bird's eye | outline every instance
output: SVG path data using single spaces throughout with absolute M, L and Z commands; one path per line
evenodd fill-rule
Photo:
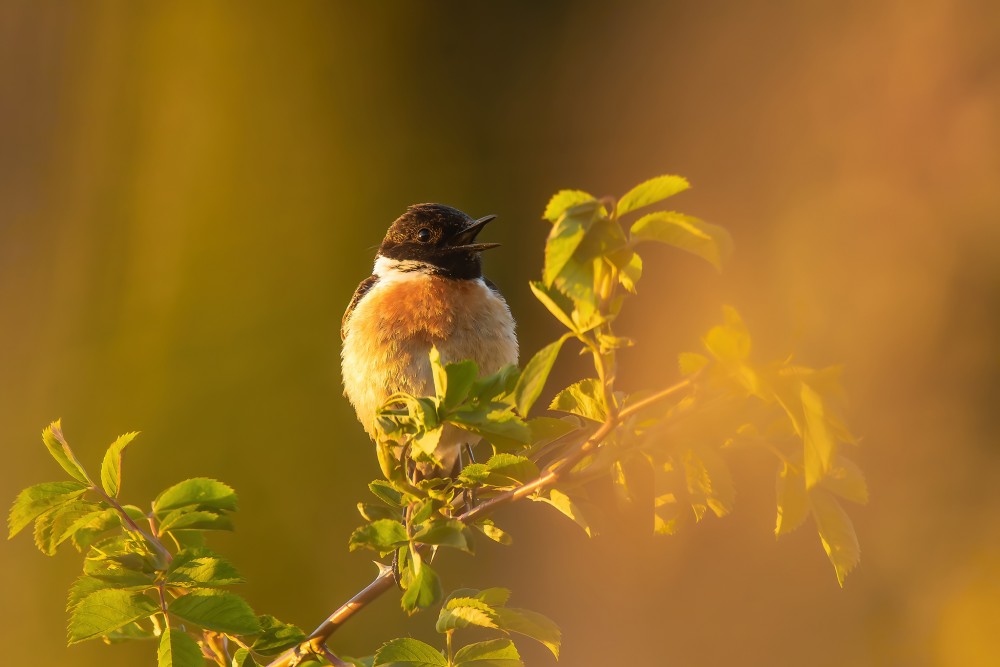
M 420 242 L 425 243 L 429 241 L 431 237 L 431 233 L 430 230 L 426 228 L 422 228 L 417 232 L 417 237 Z

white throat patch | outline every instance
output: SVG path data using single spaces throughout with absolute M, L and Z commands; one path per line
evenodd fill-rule
M 435 267 L 427 263 L 414 260 L 397 260 L 378 255 L 375 260 L 373 272 L 381 280 L 405 280 L 435 273 Z

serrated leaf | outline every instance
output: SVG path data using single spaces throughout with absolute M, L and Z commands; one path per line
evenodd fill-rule
M 401 597 L 401 605 L 404 611 L 411 615 L 421 609 L 425 609 L 434 605 L 440 600 L 442 593 L 439 577 L 429 565 L 418 558 L 414 558 L 409 577 L 403 577 L 406 581 L 406 589 Z
M 408 541 L 405 529 L 400 522 L 389 519 L 380 519 L 358 528 L 351 535 L 349 543 L 349 550 L 353 551 L 362 548 L 368 548 L 383 554 L 390 552 L 398 546 Z
M 688 189 L 691 185 L 685 178 L 673 175 L 662 175 L 646 181 L 634 187 L 617 202 L 616 212 L 619 217 L 630 212 L 663 200 Z
M 166 513 L 159 525 L 158 531 L 161 535 L 171 531 L 185 529 L 212 530 L 234 530 L 233 522 L 229 517 L 212 511 L 194 509 L 190 506 Z
M 543 282 L 550 287 L 567 265 L 577 250 L 593 223 L 602 216 L 599 202 L 593 201 L 576 205 L 567 209 L 554 225 L 546 241 L 543 271 Z
M 178 598 L 169 604 L 169 612 L 177 617 L 209 630 L 240 635 L 259 633 L 261 629 L 258 620 L 247 602 L 241 597 L 231 592 L 205 589 L 198 589 Z
M 465 628 L 471 625 L 486 628 L 497 628 L 497 613 L 490 605 L 474 597 L 452 597 L 445 604 L 440 611 L 436 626 L 437 632 L 444 633 L 450 630 Z
M 526 483 L 533 480 L 539 476 L 539 470 L 536 464 L 524 456 L 501 452 L 490 458 L 485 464 L 489 474 L 484 482 L 489 485 L 499 487 L 508 487 Z
M 370 491 L 380 499 L 389 505 L 396 507 L 402 507 L 403 503 L 403 496 L 401 492 L 393 487 L 389 482 L 382 480 L 374 480 L 369 485 Z
M 543 214 L 543 218 L 548 221 L 554 223 L 563 215 L 568 208 L 584 203 L 595 200 L 593 196 L 581 190 L 561 190 L 554 195 L 549 201 Z
M 72 501 L 88 489 L 87 485 L 80 482 L 70 481 L 48 482 L 34 485 L 20 492 L 14 502 L 8 515 L 9 539 L 16 535 L 33 520 L 42 514 L 59 506 Z
M 706 507 L 719 517 L 727 515 L 732 509 L 735 498 L 735 488 L 727 465 L 722 457 L 708 447 L 696 450 L 691 449 L 686 452 L 683 459 L 687 488 L 696 517 L 700 520 Z
M 491 519 L 485 519 L 480 523 L 475 525 L 475 528 L 479 529 L 485 536 L 494 541 L 505 546 L 512 544 L 513 538 L 507 533 L 495 525 Z
M 254 661 L 250 652 L 240 647 L 233 655 L 230 667 L 256 667 L 259 665 Z
M 468 530 L 464 523 L 455 519 L 442 519 L 433 521 L 419 529 L 413 536 L 414 541 L 425 544 L 451 547 L 468 552 L 472 552 L 472 545 L 468 538 Z
M 43 442 L 50 454 L 62 468 L 74 478 L 80 482 L 90 485 L 90 480 L 80 463 L 76 458 L 65 439 L 61 429 L 61 420 L 56 420 L 43 430 L 42 436 Z
M 112 507 L 101 511 L 96 511 L 81 517 L 65 531 L 65 535 L 71 539 L 75 547 L 81 551 L 91 545 L 99 536 L 107 531 L 118 527 L 122 525 L 120 516 Z
M 380 504 L 358 502 L 357 507 L 360 515 L 369 522 L 381 519 L 389 519 L 397 521 L 402 520 L 402 513 L 398 508 L 390 507 Z
M 572 520 L 576 523 L 585 531 L 588 536 L 593 537 L 594 533 L 591 525 L 582 512 L 579 506 L 565 493 L 557 489 L 551 489 L 546 496 L 532 496 L 531 499 L 536 501 L 545 503 L 553 507 Z
M 201 649 L 193 638 L 184 632 L 167 627 L 163 630 L 159 642 L 157 667 L 204 667 L 205 661 Z
M 550 404 L 548 409 L 576 414 L 595 421 L 602 422 L 606 419 L 607 413 L 604 403 L 602 388 L 599 380 L 592 378 L 587 378 L 571 385 L 559 393 Z
M 213 553 L 207 547 L 183 549 L 174 557 L 166 573 L 166 580 L 171 586 L 186 587 L 208 587 L 223 586 L 242 583 L 245 581 L 232 564 Z
M 447 667 L 448 663 L 442 653 L 424 642 L 409 638 L 392 639 L 378 649 L 374 657 L 373 667 Z
M 531 440 L 531 432 L 525 422 L 506 405 L 498 404 L 491 404 L 500 407 L 475 410 L 466 410 L 454 413 L 449 422 L 463 429 L 481 436 L 499 449 L 522 449 Z
M 860 557 L 860 547 L 852 522 L 837 500 L 830 493 L 814 487 L 809 493 L 813 517 L 816 523 L 822 545 L 835 569 L 839 584 L 843 586 L 846 575 L 858 564 Z
M 830 471 L 822 481 L 821 485 L 842 498 L 860 504 L 866 504 L 868 500 L 868 490 L 865 478 L 863 473 L 856 463 L 842 456 L 837 456 Z
M 527 417 L 531 408 L 540 395 L 561 349 L 570 334 L 566 334 L 554 342 L 544 347 L 535 354 L 525 367 L 515 387 L 514 392 L 515 401 L 518 411 L 522 417 Z
M 809 513 L 809 500 L 802 471 L 785 463 L 777 476 L 777 518 L 774 532 L 777 537 L 791 533 L 803 523 Z
M 705 222 L 695 217 L 675 212 L 654 212 L 641 217 L 631 228 L 632 241 L 655 241 L 667 244 L 700 257 L 713 265 L 717 270 L 721 271 L 723 262 L 728 259 L 732 252 L 733 243 L 728 231 L 722 227 Z
M 101 483 L 106 493 L 112 497 L 117 497 L 119 493 L 121 484 L 121 467 L 124 448 L 137 436 L 139 432 L 131 432 L 120 436 L 111 444 L 104 457 L 101 469 Z
M 464 646 L 455 653 L 455 667 L 520 667 L 524 664 L 520 661 L 520 656 L 512 641 L 505 639 L 495 639 Z
M 806 383 L 800 383 L 800 398 L 804 417 L 803 430 L 805 476 L 807 489 L 814 487 L 829 471 L 836 452 L 835 441 L 827 426 L 824 403 L 822 397 Z
M 504 630 L 521 634 L 536 640 L 544 645 L 553 653 L 554 657 L 558 660 L 561 643 L 561 631 L 555 623 L 540 613 L 528 610 L 512 608 L 499 608 L 495 610 L 498 621 L 498 626 Z
M 214 479 L 204 478 L 193 478 L 181 482 L 162 492 L 153 503 L 153 508 L 156 515 L 162 517 L 168 512 L 184 507 L 195 506 L 201 509 L 207 509 L 219 511 L 233 511 L 237 509 L 237 497 L 233 489 L 227 485 Z
M 102 636 L 135 621 L 155 613 L 159 608 L 150 598 L 140 593 L 109 589 L 94 591 L 80 600 L 73 610 L 69 623 L 69 645 Z
M 84 575 L 77 578 L 71 586 L 68 593 L 66 610 L 70 611 L 83 599 L 89 595 L 99 590 L 114 588 L 114 585 L 102 580 Z
M 42 553 L 51 556 L 55 554 L 58 546 L 73 534 L 72 530 L 74 525 L 83 518 L 92 517 L 103 512 L 98 504 L 92 502 L 76 499 L 54 508 L 42 514 L 36 519 L 34 532 L 35 544 Z
M 302 643 L 306 638 L 305 633 L 296 626 L 284 623 L 272 616 L 262 615 L 258 619 L 263 632 L 255 639 L 251 647 L 255 652 L 267 655 L 275 654 Z
M 637 293 L 637 283 L 641 279 L 643 268 L 642 260 L 638 253 L 631 252 L 626 262 L 619 266 L 619 281 L 624 288 L 629 292 L 633 294 Z
M 556 290 L 548 287 L 543 283 L 539 281 L 530 281 L 529 286 L 535 296 L 549 311 L 555 318 L 572 331 L 577 332 L 577 326 L 571 317 L 568 313 L 572 310 L 572 304 L 566 296 L 561 294 Z

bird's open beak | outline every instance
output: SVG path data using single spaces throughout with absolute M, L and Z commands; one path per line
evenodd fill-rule
M 452 247 L 466 251 L 479 252 L 493 248 L 500 247 L 500 243 L 474 243 L 475 238 L 484 227 L 496 217 L 495 215 L 487 215 L 475 221 L 453 239 Z

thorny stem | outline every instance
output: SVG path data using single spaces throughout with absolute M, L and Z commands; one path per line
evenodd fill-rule
M 168 564 L 172 561 L 173 557 L 170 553 L 158 538 L 142 529 L 128 514 L 117 500 L 108 494 L 96 484 L 92 484 L 90 488 L 98 494 L 116 510 L 126 524 L 135 532 L 142 536 L 154 549 L 160 557 L 164 566 Z
M 681 381 L 627 407 L 612 415 L 593 433 L 581 441 L 573 451 L 551 464 L 546 471 L 533 481 L 505 492 L 455 517 L 462 522 L 473 521 L 491 513 L 498 507 L 515 502 L 552 486 L 567 475 L 586 455 L 598 447 L 603 440 L 620 424 L 640 411 L 693 385 L 693 377 Z M 395 585 L 392 570 L 384 567 L 373 581 L 330 614 L 309 636 L 303 643 L 286 651 L 269 663 L 266 667 L 291 667 L 299 663 L 304 656 L 311 654 L 324 654 L 328 649 L 325 643 L 336 630 L 355 614 Z

